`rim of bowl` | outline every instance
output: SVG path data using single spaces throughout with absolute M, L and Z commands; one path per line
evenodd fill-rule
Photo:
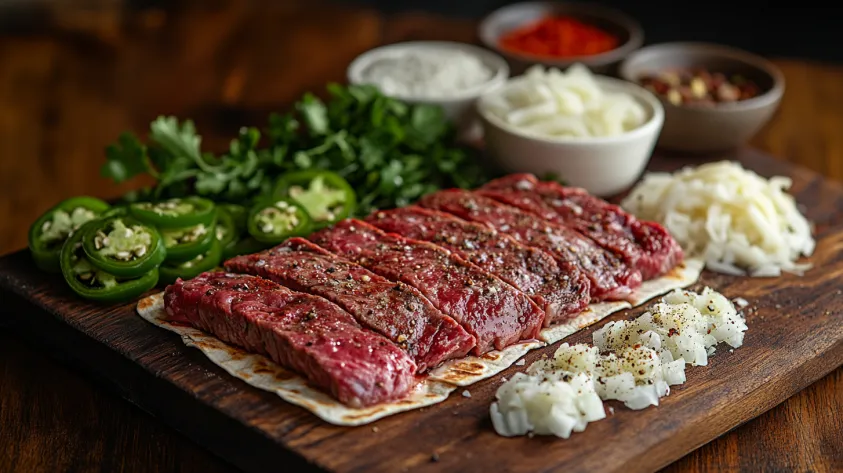
M 466 43 L 447 41 L 407 41 L 382 46 L 371 49 L 357 56 L 350 64 L 347 69 L 347 79 L 349 83 L 357 85 L 370 84 L 363 77 L 363 73 L 373 62 L 384 57 L 404 51 L 425 50 L 457 49 L 474 55 L 493 70 L 493 76 L 487 81 L 447 97 L 436 97 L 395 94 L 385 94 L 394 98 L 405 101 L 425 102 L 435 104 L 445 104 L 478 97 L 487 91 L 491 87 L 505 83 L 509 76 L 509 66 L 504 58 L 486 49 Z
M 566 66 L 577 62 L 593 65 L 606 65 L 620 60 L 626 55 L 640 48 L 644 41 L 644 31 L 640 23 L 631 16 L 619 10 L 601 5 L 575 2 L 559 2 L 535 1 L 517 3 L 498 8 L 484 18 L 478 27 L 478 34 L 482 42 L 488 47 L 507 57 L 522 61 L 558 66 Z M 569 13 L 562 13 L 574 17 L 590 15 L 604 19 L 629 33 L 629 39 L 614 49 L 599 54 L 576 56 L 560 58 L 507 51 L 500 47 L 497 40 L 501 37 L 491 31 L 492 25 L 498 22 L 500 17 L 510 12 L 522 10 L 526 8 L 543 8 L 549 13 L 555 10 L 571 9 Z M 525 22 L 517 26 L 524 26 Z
M 618 73 L 624 79 L 638 85 L 638 78 L 634 76 L 630 70 L 637 61 L 645 61 L 642 57 L 649 54 L 655 56 L 678 50 L 682 52 L 705 53 L 718 57 L 735 60 L 751 68 L 768 75 L 772 80 L 772 87 L 755 97 L 749 99 L 728 103 L 716 104 L 712 107 L 698 107 L 672 104 L 660 96 L 656 96 L 664 106 L 671 108 L 719 113 L 760 108 L 767 106 L 781 99 L 785 88 L 785 79 L 781 70 L 770 61 L 761 56 L 748 51 L 716 43 L 698 42 L 667 42 L 646 46 L 630 54 L 619 66 Z
M 505 122 L 495 115 L 484 109 L 483 104 L 486 98 L 495 93 L 502 93 L 506 88 L 528 79 L 523 75 L 510 80 L 503 86 L 480 97 L 476 105 L 477 111 L 483 121 L 521 138 L 552 144 L 581 145 L 590 145 L 619 143 L 638 138 L 654 132 L 658 134 L 660 128 L 664 121 L 664 109 L 658 97 L 651 92 L 637 84 L 620 79 L 601 75 L 594 75 L 594 79 L 602 87 L 608 83 L 613 92 L 620 92 L 629 93 L 635 99 L 650 109 L 651 113 L 649 119 L 639 126 L 633 129 L 617 135 L 605 136 L 571 137 L 548 137 L 526 133 L 522 130 Z

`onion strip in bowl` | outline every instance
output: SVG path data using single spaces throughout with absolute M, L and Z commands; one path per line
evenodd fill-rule
M 520 78 L 486 96 L 479 106 L 499 120 L 529 135 L 547 138 L 580 138 L 614 136 L 628 132 L 641 126 L 648 120 L 645 107 L 628 94 L 603 90 L 593 74 L 583 65 L 575 64 L 564 72 L 554 68 L 545 69 L 539 65 L 533 66 Z

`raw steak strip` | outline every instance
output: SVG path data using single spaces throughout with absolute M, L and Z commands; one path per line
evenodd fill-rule
M 684 259 L 681 248 L 664 227 L 654 222 L 642 222 L 619 207 L 589 194 L 583 189 L 563 186 L 555 182 L 542 182 L 530 174 L 514 174 L 493 181 L 482 187 L 480 193 L 577 230 L 595 241 L 604 248 L 619 255 L 632 267 L 640 271 L 644 279 L 651 279 L 667 272 Z
M 310 236 L 311 241 L 334 253 L 356 262 L 389 279 L 404 282 L 415 287 L 443 312 L 451 316 L 476 338 L 475 354 L 482 354 L 494 348 L 501 349 L 520 340 L 535 338 L 543 325 L 545 313 L 525 295 L 518 290 L 436 245 L 386 233 L 362 221 L 347 219 L 330 228 L 324 229 Z
M 452 189 L 428 195 L 421 199 L 420 204 L 425 207 L 447 212 L 464 219 L 486 224 L 513 237 L 524 244 L 544 250 L 554 256 L 563 268 L 570 267 L 577 268 L 587 276 L 591 283 L 591 295 L 594 300 L 622 300 L 641 284 L 641 276 L 639 272 L 630 268 L 614 255 L 598 246 L 595 242 L 568 228 L 545 221 L 532 215 L 473 192 L 457 189 Z
M 364 329 L 347 313 L 332 303 L 319 297 L 294 292 L 275 283 L 253 276 L 217 272 L 203 274 L 189 281 L 180 280 L 165 289 L 165 307 L 172 320 L 184 322 L 216 336 L 226 342 L 269 357 L 276 363 L 299 372 L 315 385 L 328 391 L 344 404 L 355 407 L 377 404 L 402 397 L 414 384 L 415 365 L 408 355 L 384 337 Z
M 590 299 L 590 282 L 579 270 L 564 272 L 550 255 L 542 251 L 520 244 L 512 238 L 483 225 L 465 221 L 446 213 L 414 206 L 376 212 L 366 218 L 368 222 L 387 232 L 396 233 L 408 238 L 432 242 L 452 252 L 509 283 L 529 296 L 547 312 L 545 323 L 568 319 L 584 310 Z
M 358 265 L 338 257 L 302 238 L 291 238 L 282 244 L 261 253 L 236 257 L 225 263 L 226 270 L 262 276 L 294 290 L 321 296 L 335 303 L 350 313 L 360 324 L 387 337 L 413 357 L 419 373 L 436 366 L 446 359 L 464 357 L 475 345 L 474 338 L 449 316 L 444 315 L 415 289 L 403 283 L 392 282 Z

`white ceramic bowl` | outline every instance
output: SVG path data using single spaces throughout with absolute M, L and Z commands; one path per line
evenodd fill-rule
M 393 97 L 409 103 L 438 105 L 442 107 L 447 117 L 463 131 L 476 124 L 475 103 L 478 97 L 505 84 L 509 76 L 509 66 L 503 58 L 488 50 L 468 44 L 455 42 L 439 41 L 415 41 L 394 44 L 376 48 L 368 51 L 357 57 L 349 66 L 347 72 L 348 81 L 352 84 L 366 84 L 365 71 L 370 67 L 372 63 L 385 57 L 399 56 L 409 51 L 430 50 L 461 50 L 478 58 L 494 73 L 489 81 L 456 94 L 447 97 L 439 98 L 392 95 Z
M 569 185 L 581 187 L 598 196 L 613 196 L 629 188 L 643 172 L 648 162 L 664 121 L 664 110 L 658 98 L 647 90 L 635 84 L 603 76 L 595 76 L 595 80 L 604 91 L 628 93 L 645 108 L 648 118 L 643 125 L 620 135 L 604 137 L 539 137 L 528 134 L 505 122 L 484 108 L 484 102 L 491 94 L 485 95 L 478 100 L 478 111 L 483 125 L 487 152 L 504 170 L 511 172 L 529 172 L 540 176 L 549 172 L 555 173 Z M 509 81 L 504 87 L 514 86 L 525 79 L 519 77 Z

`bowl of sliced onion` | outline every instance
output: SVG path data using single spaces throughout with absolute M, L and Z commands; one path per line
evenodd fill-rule
M 487 153 L 500 167 L 511 172 L 529 172 L 539 175 L 551 174 L 574 186 L 582 187 L 596 195 L 611 196 L 628 189 L 643 172 L 650 158 L 664 120 L 664 110 L 658 98 L 641 86 L 614 78 L 592 74 L 585 66 L 577 64 L 563 71 L 535 66 L 521 76 L 511 79 L 503 86 L 481 96 L 477 105 L 483 126 Z

